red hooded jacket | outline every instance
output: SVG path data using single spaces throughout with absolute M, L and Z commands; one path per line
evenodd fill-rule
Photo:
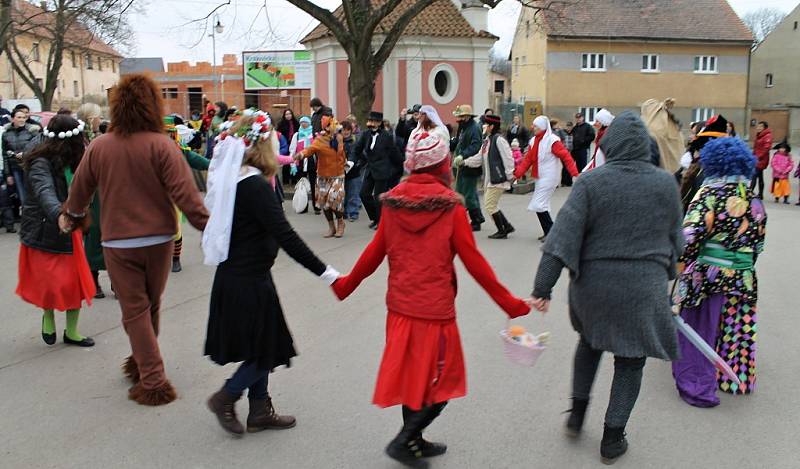
M 759 170 L 764 170 L 769 166 L 770 158 L 770 151 L 772 148 L 773 142 L 771 129 L 768 128 L 763 131 L 758 133 L 755 139 L 753 151 L 757 159 L 756 168 Z
M 389 312 L 427 320 L 450 320 L 455 318 L 455 298 L 457 289 L 454 256 L 458 254 L 468 271 L 502 309 L 512 318 L 526 314 L 530 309 L 522 300 L 515 297 L 500 283 L 491 267 L 477 249 L 465 209 L 459 197 L 437 177 L 430 174 L 413 174 L 401 184 L 384 196 L 381 220 L 375 237 L 362 254 L 350 274 L 342 277 L 332 287 L 340 300 L 349 296 L 361 282 L 378 268 L 385 257 L 389 257 L 389 274 L 386 301 Z

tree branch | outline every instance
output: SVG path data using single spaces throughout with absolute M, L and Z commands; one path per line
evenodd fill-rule
M 402 34 L 413 19 L 436 0 L 419 0 L 402 14 L 394 24 L 384 39 L 379 49 L 374 55 L 374 66 L 379 70 L 388 58 Z
M 309 0 L 286 0 L 290 3 L 313 17 L 319 21 L 330 30 L 340 44 L 346 49 L 352 42 L 352 36 L 342 26 L 339 19 L 330 11 L 316 5 Z

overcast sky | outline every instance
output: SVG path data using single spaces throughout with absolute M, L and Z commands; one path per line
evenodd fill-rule
M 193 62 L 212 60 L 212 40 L 209 36 L 214 17 L 209 18 L 208 24 L 202 22 L 188 23 L 203 17 L 225 0 L 149 0 L 143 12 L 134 16 L 132 21 L 136 36 L 136 44 L 131 55 L 139 57 L 164 57 L 165 63 L 186 60 Z M 231 5 L 218 9 L 218 18 L 225 28 L 223 33 L 216 36 L 216 44 L 218 63 L 225 52 L 239 54 L 244 50 L 275 50 L 295 48 L 298 40 L 316 25 L 316 21 L 284 0 L 231 0 Z M 500 5 L 489 13 L 489 31 L 501 38 L 497 48 L 506 53 L 510 47 L 520 6 L 515 0 L 503 0 Z M 788 13 L 798 4 L 798 0 L 728 0 L 740 15 L 760 7 L 773 7 Z M 332 9 L 339 4 L 340 0 L 315 0 L 316 4 Z M 710 12 L 697 12 L 704 15 Z

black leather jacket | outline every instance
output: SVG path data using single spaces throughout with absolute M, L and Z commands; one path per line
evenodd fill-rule
M 60 232 L 58 225 L 58 219 L 63 203 L 67 198 L 68 190 L 65 174 L 54 174 L 54 168 L 52 162 L 45 158 L 38 158 L 31 162 L 30 169 L 25 172 L 25 177 L 27 197 L 22 212 L 20 235 L 22 244 L 32 248 L 54 253 L 72 253 L 73 249 L 71 235 L 65 235 Z
M 14 156 L 14 154 L 25 152 L 28 144 L 40 133 L 41 129 L 38 125 L 30 124 L 26 124 L 21 127 L 15 127 L 11 124 L 7 124 L 2 135 L 2 139 L 3 159 L 4 157 L 6 175 L 10 175 L 11 169 L 21 169 L 21 159 Z

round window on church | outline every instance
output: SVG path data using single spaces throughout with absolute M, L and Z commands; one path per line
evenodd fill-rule
M 446 63 L 439 63 L 431 71 L 429 76 L 428 83 L 429 92 L 434 101 L 440 104 L 446 104 L 452 102 L 455 98 L 458 91 L 459 85 L 458 75 L 454 67 Z

